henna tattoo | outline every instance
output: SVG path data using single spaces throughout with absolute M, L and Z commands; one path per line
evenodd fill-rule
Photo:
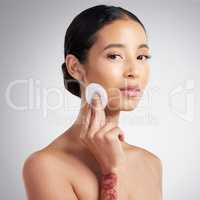
M 104 197 L 105 200 L 117 200 L 117 192 L 115 187 L 117 184 L 117 175 L 114 173 L 107 173 L 109 174 L 104 174 L 102 177 L 101 185 L 102 193 Z

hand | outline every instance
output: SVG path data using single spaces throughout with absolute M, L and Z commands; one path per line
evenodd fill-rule
M 86 113 L 85 123 L 81 132 L 80 137 L 81 141 L 85 144 L 92 153 L 98 162 L 103 173 L 109 172 L 119 168 L 122 168 L 126 161 L 126 157 L 119 138 L 120 134 L 123 141 L 123 132 L 119 127 L 115 127 L 112 122 L 106 122 L 106 116 L 99 97 L 96 93 L 93 98 L 91 107 L 88 103 L 86 106 Z

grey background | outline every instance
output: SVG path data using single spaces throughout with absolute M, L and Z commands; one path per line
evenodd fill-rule
M 200 138 L 199 134 L 200 114 L 200 86 L 199 82 L 200 66 L 199 56 L 200 32 L 200 0 L 170 1 L 145 0 L 131 1 L 87 1 L 82 0 L 64 1 L 27 1 L 5 0 L 0 2 L 0 77 L 1 134 L 0 145 L 0 199 L 7 200 L 15 199 L 19 200 L 26 199 L 21 173 L 21 169 L 24 161 L 31 153 L 45 146 L 68 128 L 75 118 L 80 106 L 80 101 L 77 97 L 73 96 L 64 89 L 61 70 L 61 65 L 63 61 L 63 51 L 64 35 L 67 27 L 73 18 L 84 9 L 97 4 L 109 4 L 118 5 L 131 11 L 137 15 L 145 25 L 149 35 L 149 44 L 152 52 L 151 67 L 151 78 L 145 93 L 136 110 L 129 112 L 122 112 L 120 118 L 120 125 L 125 131 L 127 140 L 130 144 L 141 146 L 157 155 L 162 160 L 163 168 L 163 193 L 164 199 L 173 200 L 200 200 L 199 188 L 200 182 Z M 17 110 L 21 106 L 28 106 L 21 110 Z M 40 104 L 36 105 L 35 101 L 41 100 Z

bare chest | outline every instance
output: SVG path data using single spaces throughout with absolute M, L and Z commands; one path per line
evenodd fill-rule
M 152 170 L 145 166 L 135 167 L 133 167 L 133 166 L 129 168 L 127 182 L 130 199 L 131 200 L 162 200 L 160 186 L 158 181 L 158 177 L 155 176 L 155 172 L 152 171 Z M 95 174 L 94 172 L 87 168 L 83 169 L 77 173 L 77 176 L 75 180 L 74 178 L 74 185 L 77 195 L 80 200 L 98 200 L 99 198 L 100 190 L 99 183 L 100 179 L 100 175 Z

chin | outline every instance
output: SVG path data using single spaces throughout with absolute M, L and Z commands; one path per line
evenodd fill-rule
M 127 106 L 122 106 L 121 109 L 121 111 L 133 111 L 136 107 L 137 106 L 129 105 L 125 105 Z
M 128 102 L 127 102 L 122 105 L 121 104 L 121 109 L 119 110 L 124 111 L 131 111 L 135 110 L 137 106 L 139 101 L 135 102 L 137 101 L 133 102 L 134 101 L 130 102 L 132 101 Z
M 139 102 L 139 98 L 137 97 L 135 98 L 128 98 L 130 99 L 125 98 L 121 98 L 119 102 L 119 99 L 112 100 L 112 103 L 110 100 L 108 107 L 109 110 L 112 111 L 133 111 L 137 106 Z

